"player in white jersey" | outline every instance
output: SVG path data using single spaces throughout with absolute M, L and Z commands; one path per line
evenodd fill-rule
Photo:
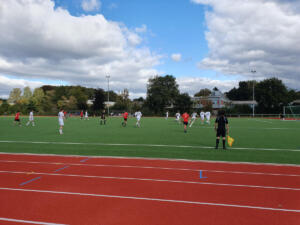
M 210 119 L 211 113 L 209 111 L 205 113 L 206 121 L 206 123 L 210 124 Z
M 194 113 L 193 111 L 192 116 L 191 122 L 189 127 L 191 127 L 195 121 L 197 117 L 197 113 L 195 111 Z
M 59 129 L 59 133 L 62 134 L 63 134 L 64 119 L 64 113 L 62 108 L 58 114 L 58 119 L 60 128 Z
M 89 120 L 88 115 L 87 109 L 85 112 L 85 120 Z
M 31 122 L 33 127 L 34 126 L 35 126 L 33 114 L 33 112 L 31 109 L 29 116 L 29 120 L 26 125 L 26 126 L 30 125 Z
M 178 112 L 175 114 L 176 118 L 175 120 L 179 123 L 180 123 L 180 118 L 181 116 L 179 112 Z
M 138 112 L 135 112 L 135 116 L 137 120 L 136 125 L 138 127 L 140 127 L 140 120 L 142 116 L 142 113 L 140 111 L 136 111 Z
M 165 119 L 167 120 L 168 118 L 169 112 L 167 110 Z
M 202 111 L 200 112 L 201 124 L 205 123 L 204 122 L 205 116 L 205 113 Z

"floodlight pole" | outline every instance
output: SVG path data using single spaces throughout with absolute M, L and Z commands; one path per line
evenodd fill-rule
M 253 92 L 253 107 L 252 112 L 253 110 L 253 115 L 252 115 L 254 119 L 255 111 L 255 101 L 254 103 L 255 99 L 255 90 L 254 85 L 255 81 L 254 74 L 257 72 L 255 70 L 251 70 L 251 72 L 253 75 L 253 84 L 252 88 Z
M 109 115 L 109 83 L 110 75 L 107 75 L 106 77 L 108 81 L 108 97 L 107 95 L 108 99 L 107 105 L 108 109 L 108 117 Z

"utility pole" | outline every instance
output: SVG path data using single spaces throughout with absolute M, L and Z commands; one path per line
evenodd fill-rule
M 108 117 L 110 115 L 109 110 L 109 83 L 110 75 L 107 75 L 106 77 L 108 81 L 108 90 L 107 95 L 108 93 L 107 99 L 108 97 L 107 101 L 108 113 Z
M 253 75 L 253 84 L 252 88 L 253 94 L 253 109 L 252 107 L 253 113 L 252 114 L 254 115 L 252 115 L 254 119 L 255 111 L 255 87 L 254 89 L 255 81 L 254 75 L 256 72 L 256 70 L 251 70 L 251 72 Z

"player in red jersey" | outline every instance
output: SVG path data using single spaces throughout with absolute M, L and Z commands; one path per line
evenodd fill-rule
M 190 115 L 186 112 L 182 115 L 184 127 L 184 133 L 188 132 L 187 131 L 187 128 L 189 116 Z
M 82 121 L 83 117 L 83 110 L 81 110 L 80 114 L 80 118 Z
M 19 126 L 21 126 L 20 117 L 20 112 L 18 111 L 15 116 L 14 122 L 14 126 L 17 122 Z
M 124 112 L 123 117 L 124 118 L 124 122 L 122 122 L 122 126 L 125 127 L 127 125 L 128 113 L 129 112 Z

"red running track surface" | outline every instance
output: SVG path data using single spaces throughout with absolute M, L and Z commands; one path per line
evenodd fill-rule
M 60 224 L 93 224 L 98 225 L 123 224 L 127 225 L 137 224 L 141 225 L 145 224 L 181 224 L 240 225 L 261 224 L 296 225 L 300 224 L 300 167 L 296 166 L 228 163 L 178 160 L 134 159 L 126 158 L 76 157 L 6 154 L 0 154 L 0 224 L 15 224 L 7 221 L 1 221 L 1 218 L 10 218 L 29 221 L 45 221 Z M 199 179 L 199 169 L 207 178 Z

